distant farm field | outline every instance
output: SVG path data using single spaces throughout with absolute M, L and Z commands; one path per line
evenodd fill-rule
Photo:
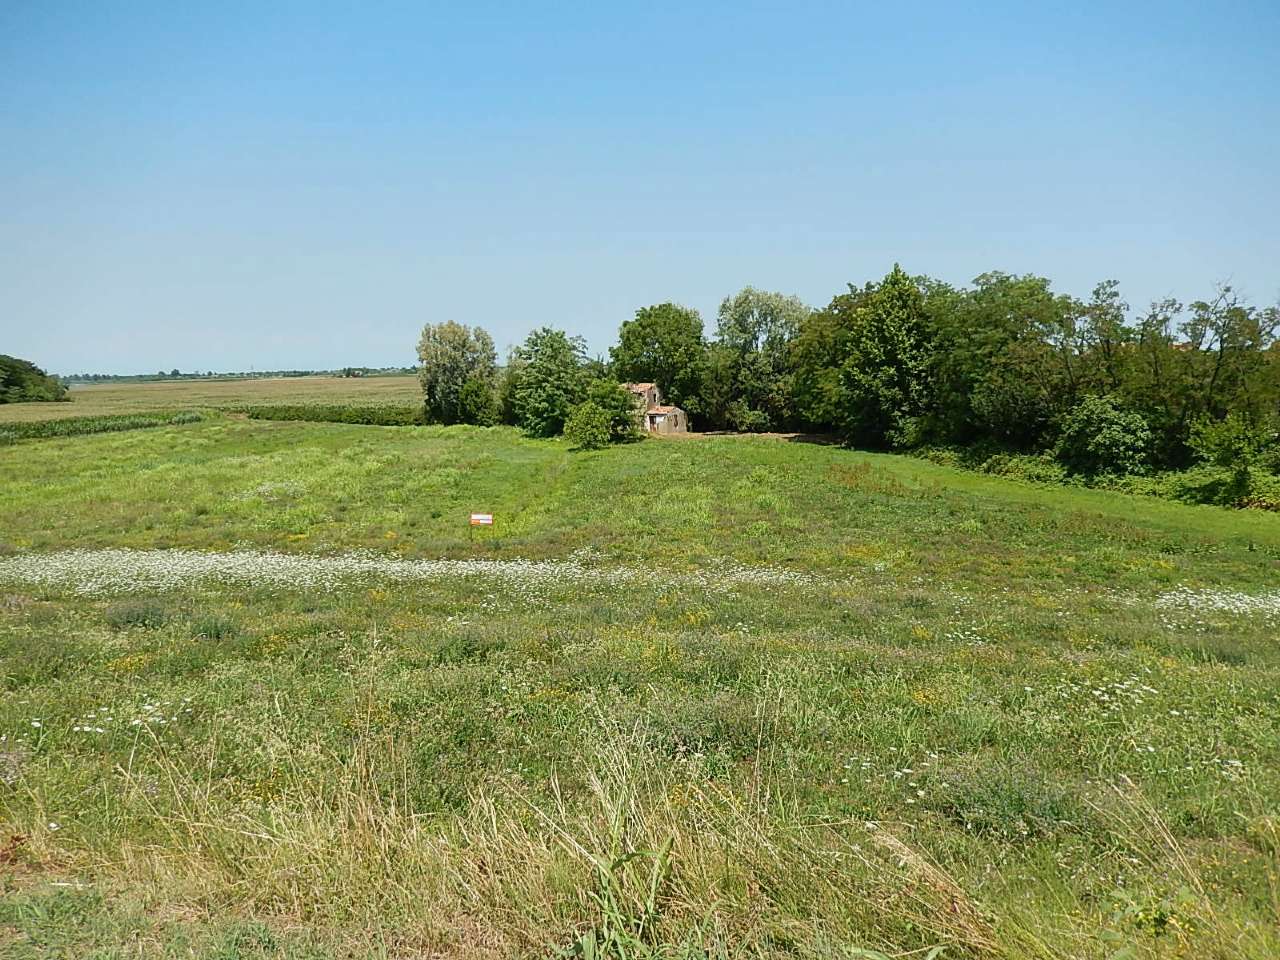
M 1061 958 L 1272 958 L 1280 953 L 1280 517 L 1061 488 L 1037 488 L 903 458 L 775 439 L 735 437 L 652 440 L 583 454 L 503 428 L 379 427 L 235 419 L 215 414 L 201 422 L 127 433 L 26 441 L 0 450 L 0 950 L 5 956 L 492 957 Z M 281 400 L 312 381 L 229 384 L 221 400 Z M 328 388 L 413 393 L 413 381 L 330 381 Z M 205 393 L 191 405 L 213 407 L 222 384 L 168 384 Z M 493 529 L 471 529 L 470 511 L 494 513 Z
M 421 390 L 416 377 L 321 377 L 317 376 L 262 379 L 193 380 L 87 385 L 74 386 L 70 392 L 71 402 L 0 404 L 0 423 L 163 410 L 168 411 L 197 408 L 223 408 L 253 404 L 292 403 L 420 403 Z

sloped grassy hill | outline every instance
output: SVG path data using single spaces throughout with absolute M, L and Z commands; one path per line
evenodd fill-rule
M 1279 519 L 1078 491 L 1026 487 L 900 458 L 776 440 L 732 438 L 653 441 L 582 455 L 502 429 L 384 428 L 216 419 L 179 428 L 25 443 L 0 454 L 0 865 L 0 945 L 17 957 L 110 950 L 161 956 L 541 955 L 558 948 L 616 956 L 872 956 L 942 948 L 941 957 L 1270 957 L 1280 953 L 1276 888 L 1280 784 Z M 494 530 L 470 531 L 469 510 L 495 512 Z

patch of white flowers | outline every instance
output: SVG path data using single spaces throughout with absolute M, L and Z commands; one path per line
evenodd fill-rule
M 1280 617 L 1280 591 L 1258 594 L 1249 594 L 1235 591 L 1215 590 L 1198 590 L 1187 587 L 1180 587 L 1160 595 L 1155 602 L 1156 608 L 1194 612 L 1219 612 L 1242 615 L 1262 615 L 1270 617 Z
M 652 577 L 652 571 L 626 566 L 601 567 L 578 557 L 545 560 L 513 559 L 408 560 L 365 551 L 319 556 L 262 551 L 205 552 L 182 550 L 100 549 L 17 555 L 0 558 L 0 581 L 68 590 L 87 596 L 177 589 L 200 583 L 328 591 L 358 581 L 425 582 L 467 580 L 497 583 L 506 587 L 550 587 L 562 585 L 628 586 Z M 686 587 L 771 589 L 817 585 L 823 581 L 809 574 L 773 567 L 753 567 L 722 560 L 707 569 L 680 572 L 679 581 Z

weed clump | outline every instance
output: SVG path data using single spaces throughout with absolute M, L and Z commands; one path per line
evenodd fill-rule
M 1010 842 L 1028 841 L 1053 835 L 1063 827 L 1078 820 L 1079 812 L 1065 787 L 1052 781 L 1039 769 L 1031 765 L 988 762 L 957 767 L 940 774 L 930 790 L 926 790 L 925 805 L 980 838 Z
M 137 600 L 119 603 L 112 606 L 107 610 L 105 618 L 108 625 L 117 630 L 136 628 L 154 629 L 162 626 L 170 620 L 170 611 L 162 604 L 149 600 Z
M 191 629 L 191 634 L 194 639 L 223 640 L 236 638 L 240 634 L 239 626 L 231 619 L 218 615 L 204 615 L 193 621 Z

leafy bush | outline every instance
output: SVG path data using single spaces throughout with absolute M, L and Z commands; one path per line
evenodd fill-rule
M 10 423 L 0 433 L 0 444 L 15 442 L 19 440 L 54 438 L 194 423 L 203 420 L 203 415 L 195 411 L 184 411 L 175 413 L 157 413 L 76 417 L 34 422 Z
M 1201 420 L 1193 426 L 1189 444 L 1199 460 L 1230 472 L 1232 480 L 1233 501 L 1248 500 L 1253 494 L 1257 477 L 1273 459 L 1276 449 L 1276 434 L 1274 426 L 1234 413 L 1221 420 Z
M 766 432 L 770 426 L 769 416 L 763 411 L 749 407 L 745 402 L 739 401 L 731 405 L 727 414 L 728 424 L 736 431 L 745 433 Z
M 1055 452 L 1056 457 L 1071 473 L 1087 476 L 1143 474 L 1148 469 L 1152 439 L 1151 431 L 1142 415 L 1120 408 L 1111 397 L 1092 395 L 1084 398 L 1065 416 Z
M 1040 455 L 996 454 L 987 458 L 978 468 L 981 472 L 1014 479 L 1040 483 L 1062 483 L 1068 480 L 1066 469 L 1051 457 Z
M 329 422 L 366 425 L 397 426 L 423 425 L 426 421 L 422 407 L 403 405 L 313 404 L 275 404 L 271 405 L 258 405 L 242 408 L 242 412 L 252 419 L 284 421 Z
M 574 447 L 584 450 L 598 449 L 607 446 L 611 440 L 611 419 L 609 413 L 593 401 L 588 400 L 572 408 L 564 428 L 564 436 Z
M 623 441 L 636 438 L 640 435 L 636 402 L 633 396 L 620 384 L 614 381 L 601 379 L 593 382 L 588 389 L 587 400 L 595 404 L 606 413 L 609 419 L 610 438 L 615 441 Z
M 949 447 L 938 447 L 925 447 L 915 451 L 915 455 L 937 465 L 956 468 L 963 468 L 967 465 L 963 452 Z
M 492 426 L 498 422 L 498 404 L 497 395 L 492 384 L 478 378 L 473 378 L 466 381 L 461 388 L 458 399 L 459 422 L 484 426 Z

